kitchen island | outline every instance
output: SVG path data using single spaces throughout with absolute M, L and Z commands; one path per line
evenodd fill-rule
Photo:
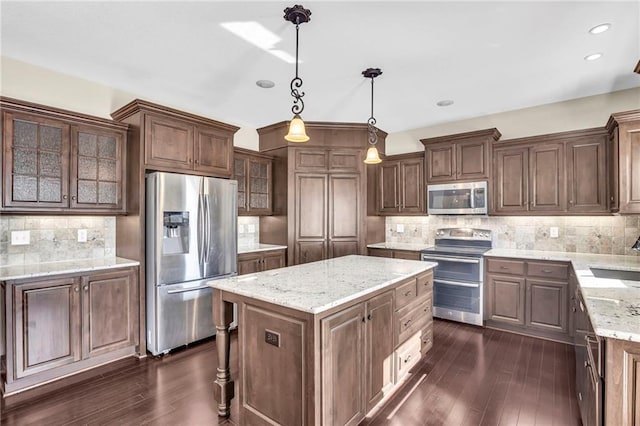
M 233 319 L 233 302 L 238 305 L 239 424 L 334 425 L 357 424 L 402 382 L 408 371 L 432 345 L 432 329 L 433 269 L 436 263 L 360 256 L 343 257 L 209 282 L 214 291 L 214 319 L 217 330 L 216 342 L 219 362 L 214 389 L 220 416 L 228 416 L 230 403 L 234 395 L 234 383 L 231 379 L 229 367 L 230 348 L 229 327 Z

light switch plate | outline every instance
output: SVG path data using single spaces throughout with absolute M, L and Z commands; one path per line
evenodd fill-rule
M 405 232 L 404 231 L 404 225 L 402 224 L 397 224 L 396 227 L 396 232 L 401 233 Z
M 78 229 L 77 234 L 77 241 L 80 242 L 87 242 L 87 230 L 85 229 Z
M 26 230 L 28 231 L 12 231 L 11 234 L 11 245 L 29 245 L 30 243 L 30 231 Z
M 559 228 L 557 227 L 550 227 L 550 238 L 558 238 L 559 236 Z

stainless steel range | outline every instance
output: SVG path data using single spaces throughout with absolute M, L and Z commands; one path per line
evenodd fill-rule
M 422 260 L 437 262 L 438 266 L 434 269 L 434 316 L 440 318 L 478 325 L 483 325 L 483 289 L 484 267 L 483 254 L 492 248 L 491 230 L 464 228 L 444 228 L 436 230 L 435 241 L 435 247 L 422 250 Z

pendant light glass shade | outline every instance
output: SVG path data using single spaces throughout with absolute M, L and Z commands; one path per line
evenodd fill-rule
M 310 139 L 306 132 L 305 125 L 303 121 L 297 113 L 290 122 L 289 127 L 289 131 L 284 140 L 291 142 L 306 142 Z
M 640 236 L 632 247 L 631 247 L 633 250 L 640 251 Z
M 368 150 L 364 162 L 366 164 L 376 164 L 381 163 L 382 160 L 380 159 L 378 151 L 376 147 L 375 146 L 371 146 Z

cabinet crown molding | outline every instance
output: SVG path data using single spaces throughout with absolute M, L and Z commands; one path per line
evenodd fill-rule
M 49 106 L 2 96 L 0 96 L 0 110 L 5 111 L 22 112 L 26 113 L 43 114 L 56 119 L 69 122 L 72 124 L 98 125 L 102 127 L 108 127 L 117 130 L 127 130 L 130 126 L 124 123 L 86 114 Z
M 455 134 L 422 139 L 419 140 L 424 145 L 442 142 L 452 142 L 456 141 L 469 139 L 473 138 L 490 137 L 496 141 L 502 136 L 497 128 L 489 128 L 491 129 L 486 129 Z
M 212 119 L 175 109 L 139 99 L 135 99 L 112 113 L 111 115 L 114 120 L 121 121 L 138 112 L 151 112 L 173 117 L 209 126 L 213 126 L 234 133 L 238 131 L 239 127 Z
M 613 113 L 610 117 L 605 127 L 608 131 L 611 131 L 620 123 L 635 121 L 640 120 L 640 109 L 632 110 L 624 112 Z
M 604 136 L 608 133 L 606 128 L 602 127 L 595 128 L 576 130 L 524 137 L 492 142 L 494 147 L 498 147 L 525 144 L 534 144 L 560 142 L 566 141 L 569 139 L 574 139 L 587 137 Z

